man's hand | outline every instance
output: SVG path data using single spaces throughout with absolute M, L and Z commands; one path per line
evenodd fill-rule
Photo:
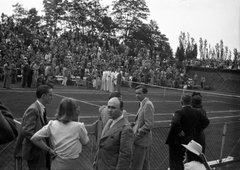
M 181 136 L 185 136 L 185 132 L 183 131 L 182 131 L 178 134 Z

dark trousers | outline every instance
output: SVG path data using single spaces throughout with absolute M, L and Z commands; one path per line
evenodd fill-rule
M 21 86 L 24 87 L 26 86 L 27 82 L 27 76 L 23 76 L 21 82 Z
M 41 151 L 37 152 L 33 159 L 29 160 L 27 160 L 27 165 L 28 163 L 29 170 L 50 170 L 50 155 L 43 150 L 39 150 Z
M 9 75 L 4 75 L 3 88 L 10 88 L 11 80 L 11 76 Z
M 177 144 L 175 145 L 169 145 L 169 164 L 170 170 L 184 170 L 184 166 L 183 164 L 185 149 L 181 144 Z
M 150 151 L 150 147 L 143 147 L 135 145 L 134 144 L 133 157 L 133 162 L 132 160 L 131 170 L 150 170 L 150 164 L 149 159 Z

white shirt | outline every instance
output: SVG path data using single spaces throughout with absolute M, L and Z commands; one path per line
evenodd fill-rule
M 50 120 L 49 123 L 33 135 L 42 138 L 49 137 L 53 145 L 54 150 L 57 154 L 57 155 L 63 159 L 73 159 L 78 158 L 82 150 L 82 144 L 86 144 L 89 140 L 88 136 L 87 135 L 87 131 L 83 123 L 71 121 L 71 122 L 65 124 L 57 120 Z
M 206 170 L 205 166 L 201 163 L 196 161 L 190 161 L 192 162 L 185 163 L 184 166 L 184 170 Z

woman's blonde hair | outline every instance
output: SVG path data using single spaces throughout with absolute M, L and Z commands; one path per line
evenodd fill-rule
M 80 109 L 80 108 L 77 104 L 75 99 L 71 98 L 66 98 L 68 97 L 64 98 L 63 98 L 60 103 L 58 107 L 56 115 L 55 115 L 57 120 L 58 120 L 64 123 L 65 124 L 72 121 L 78 121 L 78 117 Z

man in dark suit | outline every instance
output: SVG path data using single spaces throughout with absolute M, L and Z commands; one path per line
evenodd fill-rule
M 8 143 L 16 139 L 18 135 L 18 131 L 16 125 L 14 121 L 14 118 L 11 111 L 1 102 L 1 99 L 0 101 L 0 145 Z
M 169 146 L 169 165 L 171 170 L 182 170 L 184 169 L 183 164 L 185 149 L 181 144 L 187 144 L 193 139 L 194 139 L 196 134 L 204 130 L 209 124 L 209 119 L 201 113 L 202 112 L 191 107 L 191 96 L 187 94 L 183 94 L 181 98 L 182 109 L 176 111 L 172 119 L 170 131 L 167 138 L 166 142 Z
M 131 162 L 132 154 L 132 150 L 133 142 L 134 138 L 133 131 L 128 121 L 124 118 L 122 113 L 123 107 L 123 102 L 119 99 L 116 97 L 112 97 L 108 102 L 108 110 L 109 118 L 110 118 L 107 122 L 102 132 L 102 135 L 99 143 L 99 147 L 96 156 L 94 164 L 94 168 L 98 170 L 127 170 L 129 167 Z
M 118 75 L 117 73 L 116 87 L 117 92 L 121 93 L 121 89 L 122 79 L 122 71 L 119 70 Z
M 152 142 L 152 129 L 154 125 L 154 113 L 155 111 L 153 103 L 146 97 L 148 91 L 146 87 L 141 85 L 138 85 L 135 89 L 135 93 L 138 100 L 139 102 L 140 100 L 140 105 L 139 109 L 135 118 L 135 123 L 133 123 L 133 128 L 135 136 L 134 143 L 133 159 L 132 164 L 132 170 L 150 170 L 150 165 L 149 161 L 150 153 L 150 149 Z
M 48 169 L 50 170 L 50 155 L 45 151 L 39 148 L 32 143 L 30 139 L 33 135 L 45 125 L 49 122 L 47 122 L 46 112 L 46 108 L 45 108 L 48 103 L 49 105 L 53 98 L 53 92 L 51 88 L 49 86 L 45 85 L 41 85 L 37 88 L 36 92 L 37 100 L 32 104 L 29 107 L 25 112 L 23 116 L 23 117 L 20 130 L 20 134 L 19 136 L 16 144 L 14 154 L 15 152 L 16 157 L 22 157 L 23 160 L 27 160 L 28 166 L 30 170 L 44 170 Z M 49 145 L 49 141 L 45 140 L 46 144 Z

